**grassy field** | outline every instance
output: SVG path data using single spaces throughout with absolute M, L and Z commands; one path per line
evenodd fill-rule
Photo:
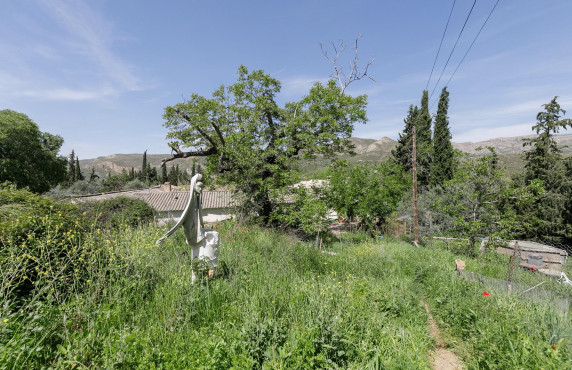
M 523 298 L 489 290 L 490 296 L 482 296 L 486 287 L 457 277 L 454 271 L 455 254 L 436 248 L 417 248 L 399 241 L 369 240 L 359 235 L 346 235 L 330 248 L 338 255 L 320 253 L 294 237 L 279 232 L 227 223 L 217 227 L 222 236 L 221 267 L 216 278 L 190 284 L 190 264 L 181 232 L 160 247 L 153 243 L 165 230 L 152 226 L 127 228 L 83 241 L 106 248 L 106 261 L 88 264 L 88 279 L 69 286 L 72 293 L 65 300 L 51 293 L 49 283 L 26 302 L 5 302 L 0 310 L 0 368 L 220 368 L 394 368 L 405 369 L 430 368 L 434 341 L 429 335 L 428 316 L 420 300 L 427 302 L 449 349 L 456 353 L 468 368 L 529 368 L 562 369 L 572 367 L 572 325 L 569 315 L 552 309 L 549 302 L 522 302 Z M 467 260 L 467 267 L 483 273 L 501 271 L 504 261 L 489 257 L 479 260 Z

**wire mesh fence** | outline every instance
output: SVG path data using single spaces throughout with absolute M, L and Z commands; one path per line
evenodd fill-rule
M 465 279 L 481 283 L 487 290 L 518 296 L 525 300 L 533 300 L 538 302 L 550 304 L 552 308 L 563 313 L 569 312 L 572 301 L 569 295 L 560 294 L 556 292 L 543 288 L 541 283 L 534 286 L 529 286 L 505 280 L 490 277 L 474 272 L 464 270 L 460 272 L 460 276 Z

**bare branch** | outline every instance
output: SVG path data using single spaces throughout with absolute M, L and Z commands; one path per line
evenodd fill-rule
M 356 37 L 354 47 L 354 58 L 349 64 L 349 72 L 347 75 L 339 64 L 339 59 L 341 54 L 345 49 L 344 41 L 340 39 L 339 50 L 333 42 L 331 42 L 332 48 L 336 56 L 330 57 L 324 48 L 321 42 L 320 45 L 323 56 L 333 65 L 334 70 L 330 77 L 336 80 L 340 87 L 340 92 L 343 94 L 348 85 L 365 77 L 366 77 L 375 82 L 376 82 L 372 77 L 368 75 L 368 69 L 373 64 L 375 57 L 370 60 L 362 71 L 359 70 L 358 42 L 361 37 L 361 33 Z

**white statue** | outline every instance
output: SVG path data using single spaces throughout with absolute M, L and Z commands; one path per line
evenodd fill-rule
M 209 275 L 210 276 L 213 268 L 217 267 L 218 261 L 219 233 L 213 230 L 203 228 L 202 210 L 200 197 L 203 183 L 199 181 L 203 179 L 201 174 L 197 174 L 191 178 L 190 195 L 189 200 L 181 217 L 175 225 L 163 236 L 155 243 L 161 245 L 166 238 L 174 233 L 178 228 L 183 227 L 186 238 L 186 242 L 191 248 L 191 260 L 193 261 L 197 258 L 210 268 Z M 192 273 L 192 283 L 196 278 L 194 270 Z

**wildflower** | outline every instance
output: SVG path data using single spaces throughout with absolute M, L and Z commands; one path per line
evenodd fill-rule
M 556 350 L 557 348 L 557 346 L 555 345 L 553 345 L 551 346 L 553 350 Z
M 486 297 L 490 296 L 490 293 L 489 293 L 485 291 L 483 294 L 484 297 Z
M 7 323 L 9 320 L 10 319 L 6 318 L 3 320 L 3 323 Z M 554 345 L 553 347 L 555 347 Z

